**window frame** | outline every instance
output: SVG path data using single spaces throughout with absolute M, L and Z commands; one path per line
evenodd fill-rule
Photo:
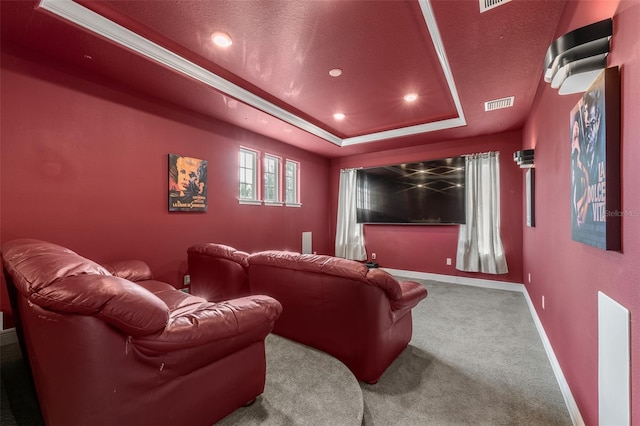
M 282 189 L 281 191 L 282 184 L 281 179 L 282 181 L 282 158 L 273 154 L 265 153 L 263 157 L 263 171 L 262 175 L 263 179 L 262 183 L 263 193 L 263 201 L 265 205 L 282 205 Z M 270 180 L 267 175 L 273 175 L 273 188 L 270 184 Z M 274 162 L 275 167 L 272 173 L 269 162 Z M 273 198 L 268 198 L 268 194 L 273 190 L 275 193 Z
M 301 207 L 300 198 L 300 162 L 288 159 L 286 159 L 285 162 L 284 185 L 285 199 L 285 205 L 292 207 Z M 289 169 L 288 167 L 290 164 L 294 166 L 294 172 L 292 178 L 294 199 L 291 201 L 289 201 L 289 177 Z
M 238 155 L 238 204 L 297 207 L 302 207 L 300 200 L 301 193 L 300 184 L 301 162 L 243 146 L 239 146 Z M 270 180 L 267 176 L 269 174 L 275 175 L 273 179 L 276 196 L 272 199 L 267 199 L 267 194 L 271 193 L 271 187 L 267 186 Z M 243 195 L 243 186 L 252 185 L 251 199 Z M 292 189 L 296 201 L 286 201 L 291 194 Z M 275 161 L 275 170 L 271 172 L 268 164 Z M 293 166 L 293 174 L 290 173 L 290 166 Z M 292 184 L 294 188 L 287 188 Z
M 241 204 L 261 204 L 259 189 L 260 191 L 260 185 L 258 181 L 259 171 L 259 160 L 260 154 L 258 151 L 244 147 L 240 147 L 238 162 L 238 199 Z M 252 184 L 251 198 L 243 196 L 242 186 Z M 243 166 L 243 156 L 251 156 L 251 168 L 246 167 L 246 162 Z M 246 171 L 251 171 L 252 182 L 246 182 L 242 179 L 246 178 Z

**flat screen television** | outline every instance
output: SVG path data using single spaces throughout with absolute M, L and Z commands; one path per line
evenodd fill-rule
M 379 224 L 465 224 L 465 157 L 447 158 L 361 169 L 357 170 L 357 192 L 356 199 L 358 223 Z

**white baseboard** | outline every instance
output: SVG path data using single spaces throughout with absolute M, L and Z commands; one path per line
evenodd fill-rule
M 527 302 L 531 314 L 546 352 L 557 381 L 574 426 L 584 426 L 585 424 L 578 407 L 563 373 L 560 365 L 556 357 L 552 347 L 530 297 L 525 287 L 523 294 Z
M 3 346 L 18 342 L 17 335 L 15 329 L 16 328 L 11 328 L 4 330 L 0 330 L 0 346 Z
M 399 270 L 387 268 L 380 268 L 395 276 L 417 279 L 432 280 L 440 282 L 494 289 L 513 291 L 519 292 L 523 294 L 527 303 L 531 315 L 539 335 L 557 381 L 574 426 L 583 426 L 585 425 L 578 407 L 567 382 L 548 338 L 526 288 L 524 284 L 471 278 L 410 271 Z

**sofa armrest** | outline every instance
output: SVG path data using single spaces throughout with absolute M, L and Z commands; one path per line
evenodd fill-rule
M 148 265 L 144 262 L 139 260 L 125 260 L 103 265 L 103 267 L 109 271 L 112 275 L 135 282 L 153 279 L 153 276 Z
M 397 299 L 390 302 L 392 310 L 398 315 L 402 315 L 407 311 L 412 309 L 422 300 L 427 297 L 428 293 L 427 288 L 417 282 L 409 281 L 404 281 L 399 283 L 401 290 L 401 296 Z
M 278 301 L 266 296 L 250 296 L 219 303 L 208 302 L 201 298 L 192 297 L 184 301 L 190 303 L 173 310 L 169 323 L 165 329 L 158 333 L 144 336 L 132 337 L 130 347 L 144 362 L 156 367 L 163 377 L 182 378 L 218 360 L 227 359 L 233 355 L 247 350 L 254 351 L 261 351 L 264 357 L 264 340 L 273 329 L 275 321 L 280 315 L 282 307 Z M 243 355 L 240 359 L 247 360 Z
M 176 351 L 204 345 L 210 343 L 234 338 L 249 333 L 256 333 L 255 341 L 264 339 L 271 330 L 276 320 L 282 311 L 282 306 L 278 301 L 268 296 L 257 295 L 240 298 L 218 303 L 206 302 L 203 298 L 201 303 L 191 305 L 172 316 L 166 328 L 159 334 L 136 337 L 135 342 L 137 347 L 155 353 Z
M 366 276 L 368 284 L 378 287 L 385 292 L 390 301 L 396 300 L 402 297 L 402 290 L 400 284 L 397 279 L 385 271 L 378 268 L 369 269 Z

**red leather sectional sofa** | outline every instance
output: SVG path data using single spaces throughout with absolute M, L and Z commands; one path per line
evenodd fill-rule
M 411 309 L 427 296 L 427 289 L 418 283 L 409 281 L 400 282 L 381 269 L 370 269 L 358 262 L 329 256 L 309 255 L 280 251 L 270 251 L 248 254 L 224 245 L 210 243 L 194 245 L 187 250 L 192 294 L 213 298 L 252 294 L 266 294 L 276 299 L 283 305 L 283 312 L 274 327 L 274 333 L 329 353 L 343 362 L 359 380 L 374 384 L 386 369 L 408 344 L 412 335 L 412 322 Z
M 135 261 L 102 266 L 63 247 L 37 240 L 13 240 L 2 245 L 2 262 L 23 354 L 31 369 L 44 421 L 49 425 L 211 425 L 239 407 L 255 399 L 264 390 L 266 366 L 264 341 L 282 310 L 280 303 L 268 296 L 253 296 L 216 303 L 176 290 L 172 285 L 154 280 L 146 264 Z

